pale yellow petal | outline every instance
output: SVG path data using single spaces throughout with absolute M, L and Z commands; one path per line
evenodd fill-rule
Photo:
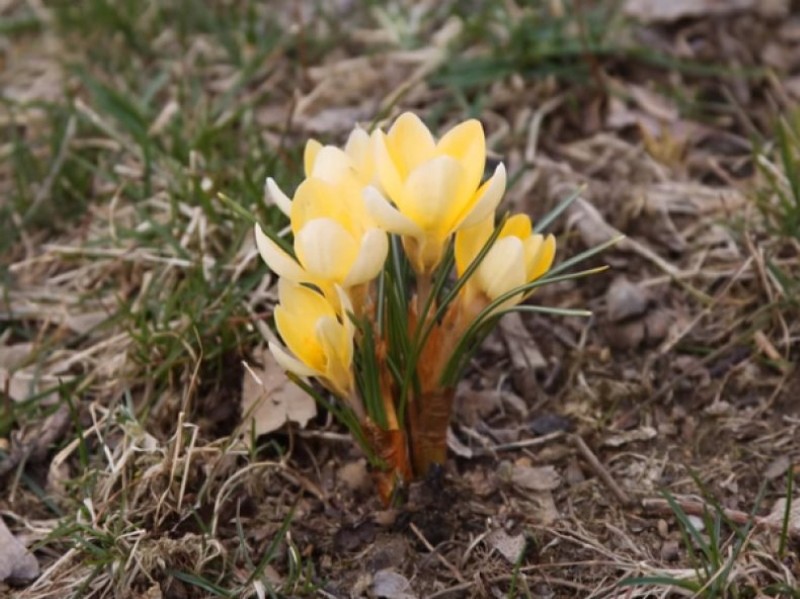
M 284 370 L 295 374 L 302 377 L 316 376 L 322 373 L 311 368 L 290 354 L 282 347 L 278 344 L 273 342 L 269 342 L 268 347 L 276 361 Z
M 318 372 L 324 372 L 327 361 L 322 348 L 317 339 L 313 325 L 317 320 L 311 314 L 301 315 L 294 313 L 290 313 L 285 306 L 279 305 L 275 307 L 274 316 L 277 330 L 289 350 L 303 363 L 309 368 Z
M 318 342 L 326 357 L 325 377 L 331 382 L 334 389 L 344 396 L 349 396 L 353 387 L 352 361 L 353 353 L 353 340 L 347 333 L 344 327 L 334 318 L 325 317 L 317 321 L 315 328 L 315 332 Z
M 363 193 L 364 202 L 368 212 L 379 226 L 389 232 L 398 234 L 414 236 L 420 236 L 424 233 L 416 223 L 400 212 L 388 202 L 378 190 L 373 187 L 366 187 Z
M 341 221 L 348 222 L 349 218 L 343 205 L 336 193 L 336 187 L 319 178 L 312 177 L 304 180 L 296 190 L 290 217 L 292 230 L 295 235 L 310 221 L 319 218 L 332 218 Z
M 351 339 L 355 331 L 355 325 L 349 315 L 354 314 L 354 309 L 353 304 L 349 296 L 342 286 L 336 285 L 335 288 L 335 292 L 338 298 L 340 308 L 338 311 L 344 324 L 345 330 Z
M 313 177 L 321 179 L 331 184 L 335 184 L 339 180 L 344 177 L 353 175 L 353 169 L 351 160 L 343 150 L 334 146 L 324 146 L 317 152 L 312 171 L 309 177 Z
M 440 156 L 423 163 L 411 173 L 404 185 L 402 202 L 399 206 L 402 212 L 427 232 L 437 234 L 443 239 L 452 231 L 463 208 L 464 197 L 463 193 L 463 170 L 459 161 L 447 156 Z
M 310 323 L 323 316 L 336 316 L 336 309 L 326 297 L 304 285 L 301 285 L 285 279 L 280 279 L 278 285 L 279 303 L 294 316 L 303 315 L 304 322 Z
M 313 139 L 309 139 L 306 144 L 304 151 L 304 169 L 306 177 L 311 176 L 318 151 L 323 147 L 321 143 Z
M 461 277 L 481 250 L 491 235 L 494 228 L 494 215 L 490 214 L 476 225 L 459 229 L 455 236 L 455 246 L 454 246 L 457 275 Z
M 532 231 L 532 224 L 529 216 L 525 214 L 516 214 L 506 220 L 500 234 L 500 237 L 514 236 L 522 240 L 525 240 L 531 237 Z
M 273 178 L 268 177 L 266 181 L 265 190 L 265 199 L 266 203 L 276 205 L 286 216 L 290 216 L 292 203 L 289 197 L 282 191 Z
M 381 272 L 387 257 L 389 245 L 386 232 L 380 229 L 370 229 L 363 235 L 358 253 L 343 283 L 344 287 L 349 287 L 367 282 L 375 278 Z
M 295 240 L 295 249 L 298 259 L 303 266 L 311 275 L 324 279 L 342 282 L 347 275 L 358 254 L 358 245 L 350 233 L 335 220 L 327 218 L 320 218 L 309 221 L 298 233 Z
M 482 262 L 477 273 L 479 285 L 490 299 L 494 299 L 515 288 L 525 284 L 526 280 L 526 275 L 524 259 L 524 250 L 522 241 L 515 237 L 508 237 L 497 240 Z
M 506 171 L 504 166 L 501 162 L 495 170 L 493 176 L 480 187 L 476 193 L 474 199 L 463 216 L 458 226 L 471 226 L 487 217 L 487 215 L 494 213 L 502 198 L 506 187 Z
M 407 177 L 419 164 L 430 159 L 434 154 L 436 147 L 436 143 L 430 131 L 415 113 L 407 112 L 397 118 L 387 134 L 387 146 L 401 178 Z
M 374 138 L 374 153 L 375 167 L 380 185 L 390 199 L 396 203 L 402 194 L 403 183 L 403 179 L 397 165 L 392 157 L 388 147 L 388 140 L 386 134 L 381 131 L 376 131 Z
M 534 281 L 546 273 L 552 265 L 555 257 L 556 249 L 556 239 L 552 234 L 548 234 L 536 252 L 533 259 L 527 266 L 527 282 Z
M 445 154 L 455 158 L 461 162 L 465 179 L 465 187 L 472 192 L 477 189 L 483 176 L 486 159 L 485 135 L 481 123 L 473 118 L 455 126 L 441 138 L 437 145 L 436 150 L 438 154 Z
M 263 260 L 272 271 L 281 277 L 297 282 L 301 282 L 307 278 L 307 275 L 299 264 L 277 244 L 264 234 L 260 226 L 256 223 L 255 228 L 255 236 L 257 248 Z
M 355 169 L 360 180 L 365 183 L 369 183 L 373 179 L 375 168 L 374 161 L 373 142 L 372 138 L 365 130 L 360 127 L 356 127 L 349 136 L 346 144 L 344 150 L 350 159 Z

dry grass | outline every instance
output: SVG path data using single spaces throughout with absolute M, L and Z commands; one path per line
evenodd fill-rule
M 0 582 L 0 593 L 26 599 L 51 597 L 368 596 L 798 597 L 800 516 L 784 503 L 800 462 L 799 372 L 800 218 L 798 140 L 776 134 L 779 113 L 795 136 L 799 36 L 794 20 L 764 16 L 753 9 L 646 27 L 626 19 L 614 3 L 555 1 L 531 8 L 517 2 L 292 3 L 94 0 L 78 3 L 0 0 L 0 386 L 0 512 L 13 533 L 35 552 L 42 573 L 22 585 Z M 507 205 L 539 216 L 579 185 L 586 191 L 557 229 L 562 258 L 622 231 L 628 239 L 605 257 L 614 274 L 540 292 L 541 304 L 593 309 L 593 319 L 525 317 L 519 340 L 503 332 L 488 340 L 460 394 L 449 463 L 442 473 L 411 487 L 400 510 L 382 510 L 346 437 L 323 415 L 308 428 L 254 439 L 239 407 L 243 365 L 262 341 L 272 313 L 273 281 L 257 259 L 246 211 L 278 230 L 286 223 L 262 202 L 262 183 L 269 174 L 290 189 L 299 179 L 301 147 L 308 135 L 338 143 L 355 120 L 370 124 L 402 108 L 416 110 L 439 129 L 470 114 L 482 118 L 494 153 L 513 175 Z

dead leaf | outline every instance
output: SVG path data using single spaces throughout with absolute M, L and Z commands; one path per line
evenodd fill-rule
M 391 568 L 380 570 L 374 574 L 372 585 L 372 590 L 375 596 L 387 599 L 416 599 L 417 596 L 413 593 L 410 583 L 405 577 Z
M 786 476 L 786 474 L 791 465 L 789 457 L 784 454 L 775 459 L 768 465 L 764 471 L 764 477 L 769 480 L 773 480 L 782 477 Z
M 553 466 L 546 466 L 534 467 L 518 465 L 514 464 L 511 474 L 511 480 L 513 484 L 524 489 L 534 491 L 549 491 L 555 489 L 561 485 L 561 477 Z
M 20 343 L 7 346 L 0 346 L 0 367 L 9 370 L 14 370 L 21 366 L 30 356 L 34 349 L 34 343 Z
M 459 422 L 471 427 L 475 426 L 479 421 L 485 418 L 500 408 L 501 404 L 502 395 L 501 391 L 493 389 L 484 389 L 478 390 L 472 389 L 467 383 L 463 383 L 458 386 L 455 401 L 455 407 L 454 411 Z
M 788 522 L 787 533 L 791 536 L 800 537 L 800 496 L 796 496 L 791 501 L 788 517 Z M 777 499 L 770 513 L 764 520 L 775 527 L 782 526 L 787 513 L 787 499 L 784 497 Z
M 654 427 L 645 426 L 638 429 L 622 432 L 608 437 L 603 441 L 602 445 L 608 447 L 619 447 L 626 444 L 634 442 L 651 440 L 657 436 L 657 431 Z
M 257 367 L 246 365 L 244 376 L 241 401 L 243 413 L 252 420 L 256 435 L 261 435 L 277 430 L 287 422 L 296 422 L 302 427 L 306 426 L 309 420 L 318 414 L 315 400 L 291 382 L 267 348 L 263 348 L 254 355 L 263 366 Z
M 39 401 L 41 405 L 52 405 L 57 399 L 57 394 L 55 390 L 64 378 L 41 374 L 29 368 L 19 370 L 12 372 L 0 366 L 0 393 L 5 393 L 7 383 L 8 395 L 13 401 L 22 402 L 48 389 L 52 390 L 43 395 Z
M 493 549 L 499 553 L 511 564 L 516 564 L 521 557 L 525 549 L 526 544 L 524 536 L 520 534 L 512 536 L 502 529 L 498 529 L 493 531 L 485 538 L 485 542 Z
M 618 322 L 644 314 L 647 308 L 649 299 L 645 291 L 640 287 L 632 283 L 625 276 L 618 276 L 611 284 L 606 294 L 607 309 L 608 319 L 612 322 Z
M 546 367 L 547 363 L 532 335 L 525 325 L 520 314 L 516 312 L 511 312 L 506 314 L 500 319 L 499 328 L 506 346 L 514 368 L 538 370 Z
M 667 23 L 686 18 L 729 15 L 736 13 L 755 11 L 764 16 L 784 16 L 788 14 L 789 6 L 788 0 L 690 0 L 627 0 L 624 7 L 625 14 L 644 23 Z
M 39 566 L 35 557 L 27 549 L 7 528 L 4 522 L 0 517 L 0 582 L 11 581 L 18 581 L 25 582 L 35 579 L 39 574 Z

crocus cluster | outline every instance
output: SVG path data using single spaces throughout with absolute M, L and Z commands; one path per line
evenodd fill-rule
M 303 380 L 312 376 L 334 396 L 339 408 L 354 417 L 348 420 L 382 472 L 391 474 L 386 490 L 401 480 L 425 474 L 428 466 L 443 459 L 454 383 L 443 375 L 465 349 L 464 338 L 480 318 L 486 320 L 522 302 L 530 292 L 529 284 L 548 272 L 555 256 L 555 237 L 534 233 L 529 216 L 517 214 L 496 223 L 496 210 L 506 189 L 506 170 L 500 163 L 486 179 L 486 139 L 479 121 L 470 119 L 455 126 L 438 140 L 416 115 L 405 112 L 385 131 L 354 128 L 343 148 L 308 141 L 304 155 L 305 178 L 289 198 L 270 177 L 266 184 L 266 197 L 290 219 L 292 247 L 255 226 L 258 251 L 271 270 L 279 276 L 279 302 L 274 312 L 276 328 L 285 346 L 273 343 L 269 347 L 281 366 Z

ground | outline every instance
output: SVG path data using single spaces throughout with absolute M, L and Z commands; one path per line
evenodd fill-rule
M 274 2 L 89 0 L 77 3 L 0 0 L 0 398 L 0 561 L 0 596 L 19 597 L 665 597 L 800 597 L 800 523 L 796 489 L 800 460 L 800 167 L 800 17 L 789 0 L 720 2 L 513 2 Z M 611 268 L 601 274 L 540 289 L 532 300 L 542 306 L 591 309 L 592 318 L 529 314 L 506 320 L 475 357 L 459 390 L 447 465 L 408 487 L 392 509 L 380 503 L 360 453 L 328 414 L 257 437 L 241 406 L 245 361 L 257 369 L 275 300 L 274 281 L 256 255 L 248 213 L 278 231 L 286 220 L 262 199 L 267 175 L 292 190 L 302 175 L 302 147 L 309 137 L 340 145 L 355 121 L 367 125 L 412 109 L 438 132 L 469 116 L 482 120 L 492 153 L 511 173 L 505 206 L 539 218 L 577 189 L 581 196 L 553 226 L 562 261 L 622 232 L 627 238 L 592 261 Z

